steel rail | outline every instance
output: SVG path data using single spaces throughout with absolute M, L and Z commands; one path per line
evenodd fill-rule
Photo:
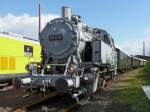
M 50 93 L 46 95 L 41 98 L 40 99 L 40 100 L 37 99 L 32 102 L 30 102 L 20 107 L 18 107 L 12 110 L 12 112 L 27 112 L 28 108 L 29 108 L 37 104 L 41 103 L 46 100 L 50 98 L 52 98 L 58 95 L 56 92 L 51 92 L 53 93 Z

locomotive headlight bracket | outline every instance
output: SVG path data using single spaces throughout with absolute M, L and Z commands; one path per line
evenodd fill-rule
M 77 66 L 73 64 L 70 64 L 67 69 L 68 72 L 71 73 L 77 72 Z

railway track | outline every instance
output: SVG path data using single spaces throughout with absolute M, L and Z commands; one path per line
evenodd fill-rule
M 74 104 L 73 104 L 69 107 L 64 110 L 64 112 L 73 112 L 75 108 L 79 108 L 80 106 L 80 105 L 76 103 Z
M 33 100 L 35 101 L 29 102 L 21 106 L 17 107 L 11 111 L 14 112 L 27 112 L 28 111 L 28 107 L 29 108 L 44 101 L 50 98 L 52 98 L 58 95 L 56 92 L 51 92 L 53 93 L 50 93 L 46 95 L 43 97 L 36 99 Z
M 121 77 L 123 73 L 120 73 L 118 74 L 110 80 L 106 81 L 104 85 L 103 83 L 103 86 L 98 88 L 96 92 L 97 93 L 98 92 L 100 94 L 99 92 L 102 91 L 100 92 L 107 91 L 107 88 L 108 90 L 111 85 L 113 81 L 117 80 Z M 128 72 L 127 70 L 126 72 Z
M 48 99 L 52 98 L 56 96 L 57 96 L 59 95 L 55 92 L 48 94 L 47 95 L 43 97 L 38 100 L 36 99 L 35 101 L 29 102 L 26 104 L 22 106 L 16 108 L 11 112 L 28 112 L 28 109 L 33 107 L 34 106 L 43 102 Z M 73 103 L 64 108 L 59 108 L 58 106 L 57 112 L 60 112 L 58 111 L 63 112 L 74 112 L 76 108 L 79 108 L 80 106 L 80 105 L 76 103 Z M 114 80 L 118 80 L 119 77 L 121 77 L 121 74 L 118 75 L 111 80 L 110 80 L 106 82 L 104 87 L 100 88 L 99 87 L 97 91 L 102 90 L 102 91 L 106 91 L 110 86 L 113 81 Z M 47 111 L 46 107 L 45 110 L 46 111 Z M 55 112 L 54 110 L 53 112 Z
M 28 108 L 32 108 L 32 107 L 45 101 L 46 100 L 50 99 L 56 96 L 57 96 L 59 95 L 55 92 L 54 92 L 52 93 L 51 93 L 43 97 L 41 98 L 43 99 L 37 100 L 37 99 L 34 101 L 28 103 L 23 106 L 17 107 L 14 109 L 10 111 L 12 112 L 27 112 L 31 110 Z M 58 108 L 57 111 L 66 112 L 73 112 L 74 109 L 79 107 L 80 105 L 76 103 L 73 103 L 68 106 L 62 109 L 63 108 Z M 49 110 L 45 108 L 45 109 L 42 110 L 48 111 Z

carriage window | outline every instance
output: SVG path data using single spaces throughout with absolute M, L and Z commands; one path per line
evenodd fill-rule
M 33 56 L 33 46 L 25 45 L 24 46 L 24 56 L 31 57 Z

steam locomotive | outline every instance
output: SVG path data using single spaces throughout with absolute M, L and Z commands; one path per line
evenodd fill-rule
M 29 70 L 32 76 L 21 80 L 22 84 L 26 91 L 35 92 L 39 93 L 39 92 L 43 93 L 55 91 L 60 94 L 67 94 L 76 99 L 79 104 L 84 104 L 88 101 L 90 97 L 97 89 L 99 87 L 103 86 L 106 81 L 112 79 L 116 75 L 117 71 L 117 50 L 115 46 L 113 38 L 104 30 L 98 28 L 94 28 L 87 26 L 79 15 L 71 15 L 71 9 L 68 7 L 62 7 L 62 17 L 54 19 L 51 21 L 49 21 L 42 31 L 40 35 L 40 42 L 42 50 L 41 55 L 42 59 L 41 63 L 32 63 L 28 64 L 26 68 Z

